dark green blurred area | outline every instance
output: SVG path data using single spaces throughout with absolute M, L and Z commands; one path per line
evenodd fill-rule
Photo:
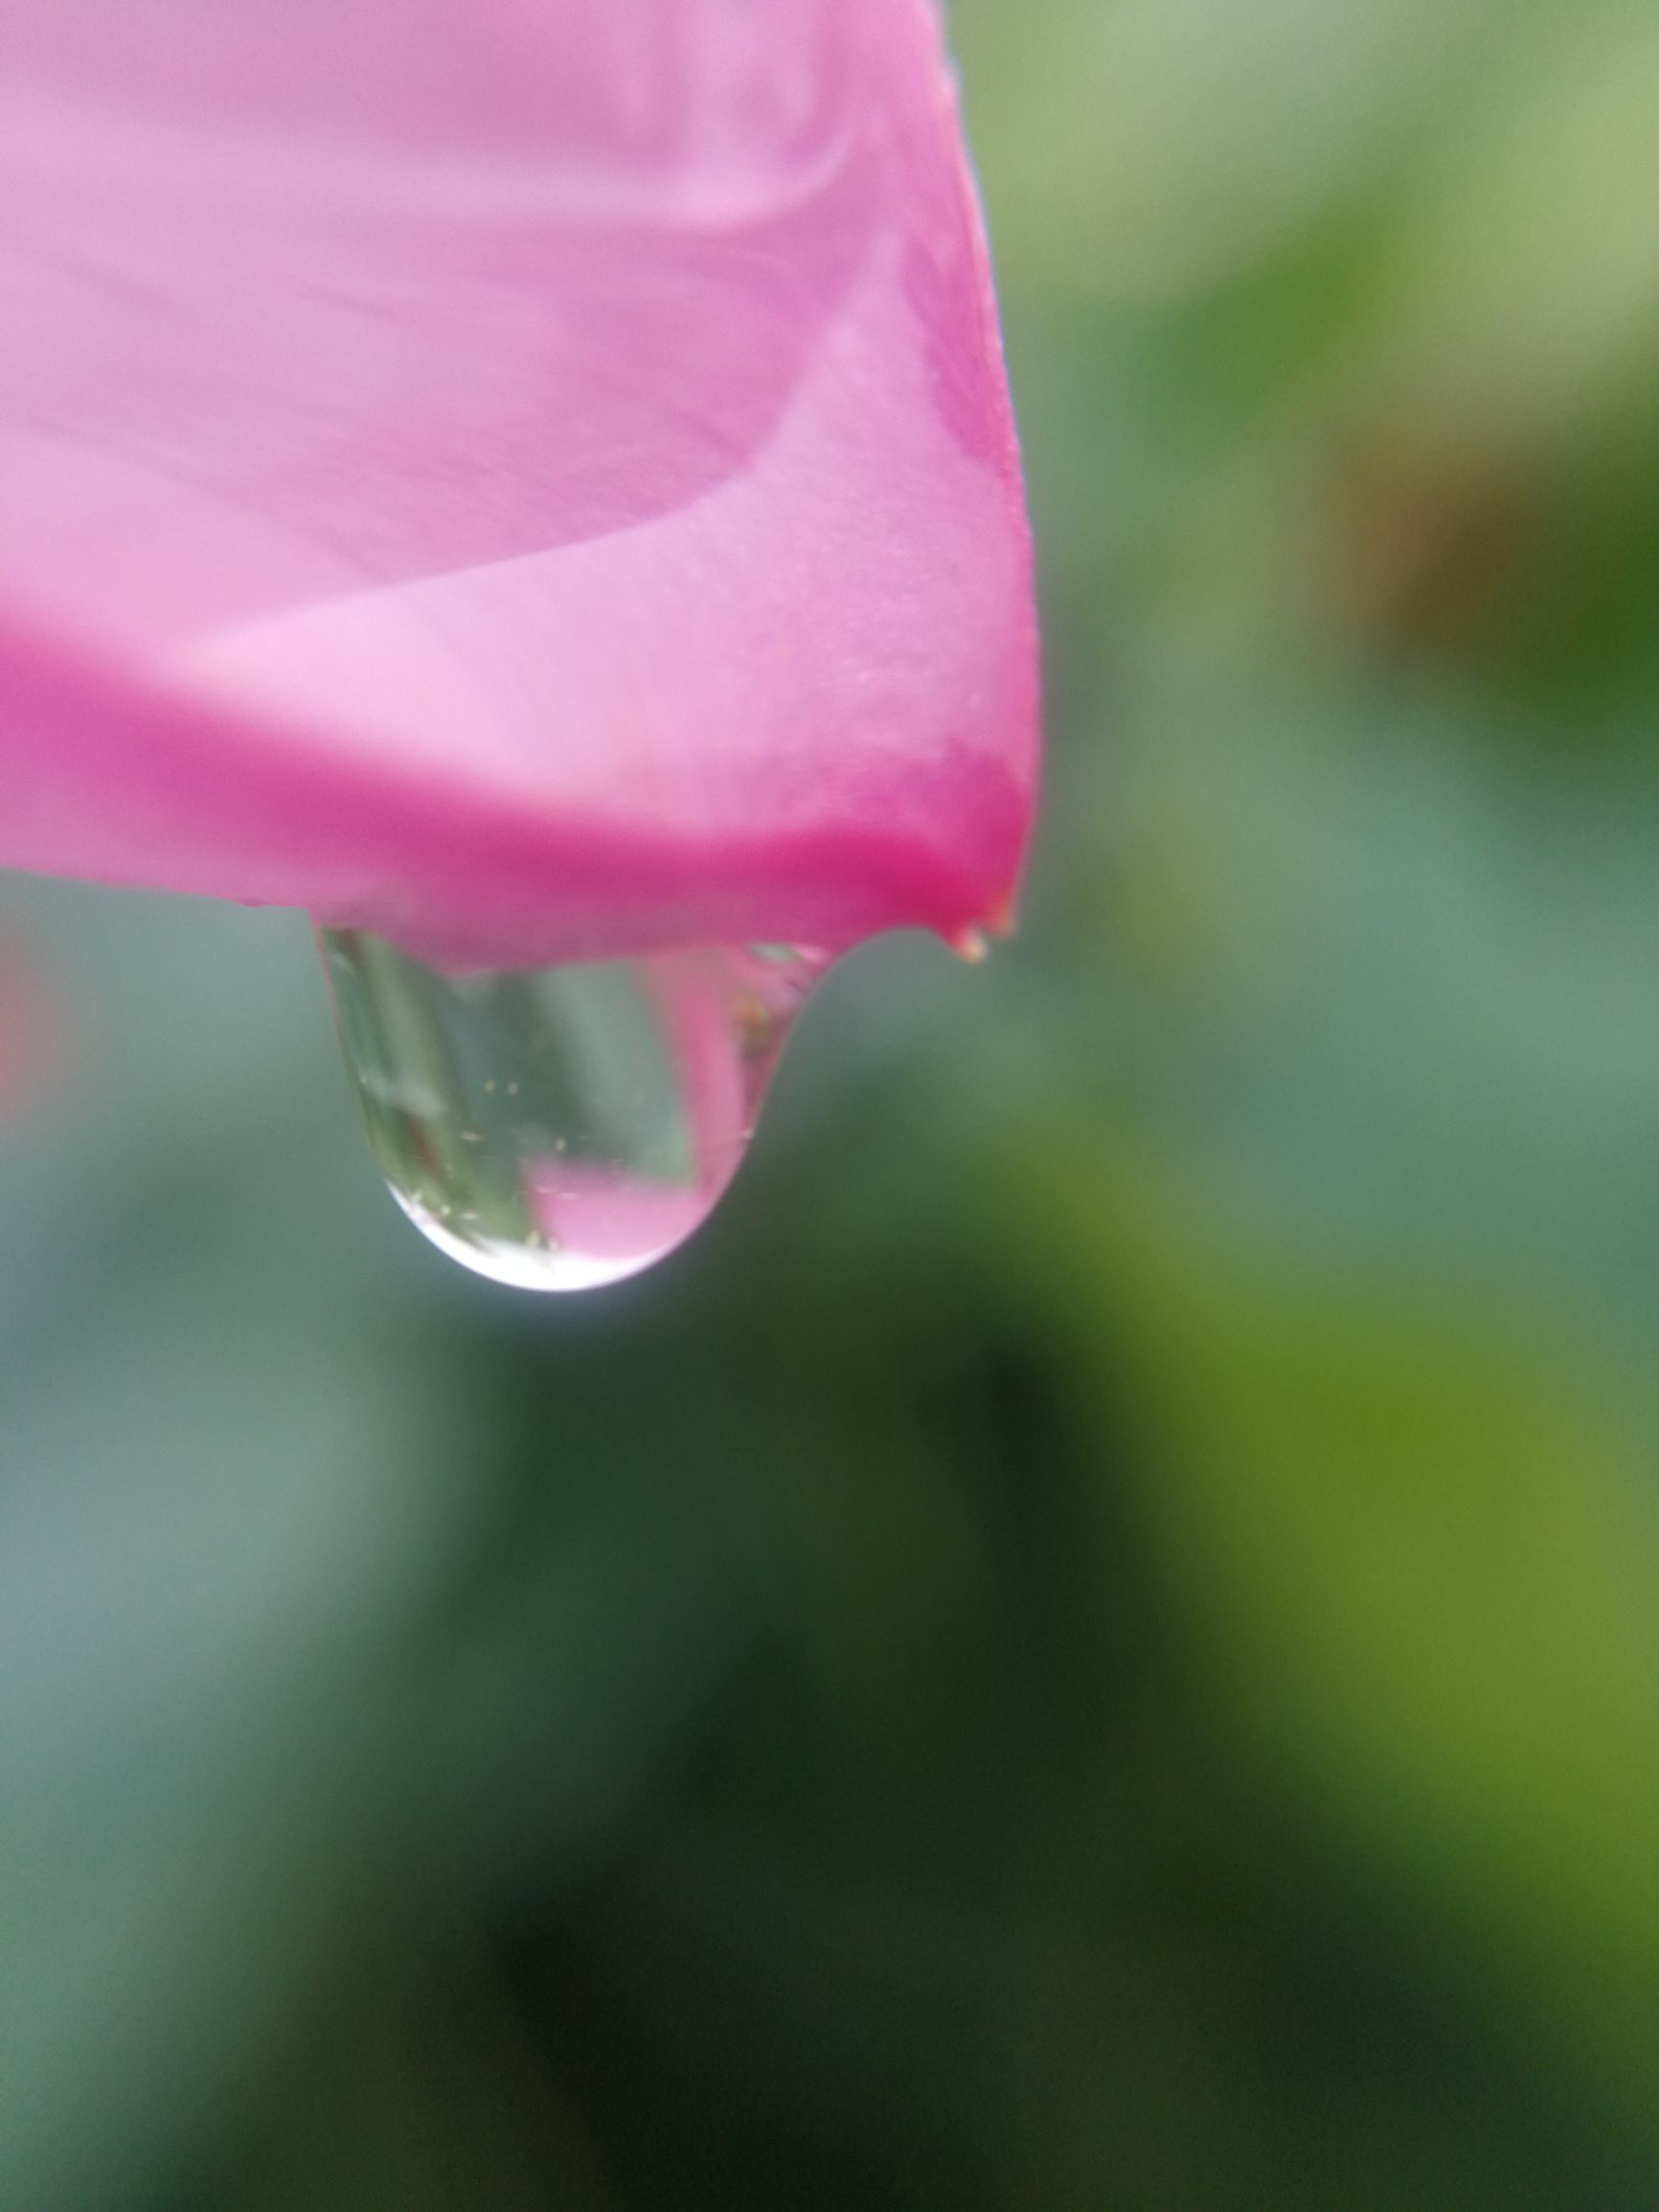
M 1461 0 L 957 0 L 955 28 L 996 241 L 1042 564 L 1052 701 L 1051 795 L 1022 936 L 979 972 L 898 941 L 855 956 L 804 1024 L 756 1157 L 715 1224 L 653 1278 L 574 1305 L 496 1294 L 428 1253 L 378 1192 L 354 1123 L 303 922 L 8 879 L 0 931 L 53 1013 L 58 1080 L 0 1144 L 0 2193 L 4 2212 L 705 2212 L 1640 2208 L 1659 2201 L 1659 10 Z

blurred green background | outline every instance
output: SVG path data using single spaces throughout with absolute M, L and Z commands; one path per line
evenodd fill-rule
M 0 2194 L 5 2212 L 722 2212 L 1651 2208 L 1659 2190 L 1659 13 L 1637 0 L 958 0 L 953 18 L 997 251 L 1040 549 L 1053 771 L 1022 936 L 979 972 L 897 939 L 856 955 L 804 1023 L 753 1162 L 712 1227 L 649 1279 L 552 1307 L 465 1279 L 424 1247 L 381 1195 L 353 1119 L 304 922 L 11 878 L 0 883 L 0 1085 L 14 1092 L 0 1165 Z

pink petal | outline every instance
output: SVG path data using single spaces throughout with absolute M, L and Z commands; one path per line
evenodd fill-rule
M 448 957 L 504 964 L 755 936 L 839 946 L 890 924 L 961 931 L 1011 900 L 1029 825 L 1037 748 L 1035 651 L 1023 501 L 983 241 L 931 7 L 913 0 L 0 0 L 0 864 L 304 906 Z

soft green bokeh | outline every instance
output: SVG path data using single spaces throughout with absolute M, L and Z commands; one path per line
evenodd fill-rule
M 887 2212 L 1635 2211 L 1659 2201 L 1659 12 L 1623 0 L 957 0 L 953 21 L 997 249 L 1043 569 L 1054 767 L 1022 937 L 978 972 L 905 941 L 858 954 L 803 1024 L 758 1154 L 712 1228 L 652 1278 L 568 1306 L 494 1293 L 427 1253 L 374 1184 L 304 920 L 5 880 L 0 945 L 51 1021 L 51 1073 L 0 1158 L 0 2212 Z

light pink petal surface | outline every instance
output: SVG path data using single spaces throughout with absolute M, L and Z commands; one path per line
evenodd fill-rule
M 932 11 L 922 0 L 0 0 L 0 863 L 307 906 L 450 958 L 511 963 L 750 936 L 839 946 L 894 923 L 958 930 L 995 912 L 1011 893 L 1029 822 L 1035 749 L 1035 658 L 1023 501 L 982 242 Z

